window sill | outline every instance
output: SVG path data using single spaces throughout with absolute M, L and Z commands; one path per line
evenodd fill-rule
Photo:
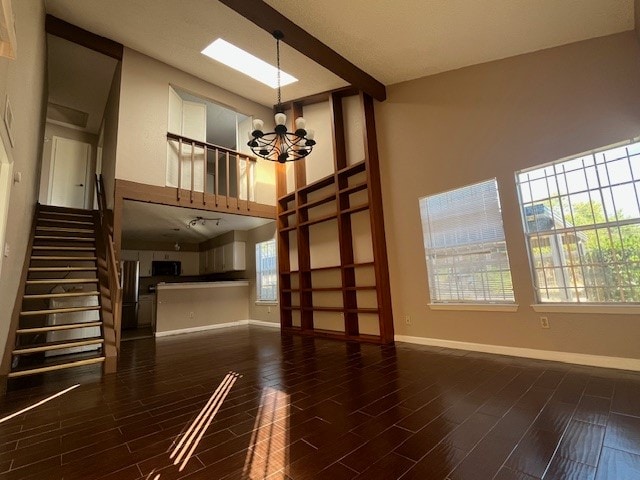
M 480 303 L 476 304 L 472 303 L 428 303 L 429 309 L 436 310 L 465 311 L 477 311 L 500 312 L 517 312 L 519 305 L 517 304 L 490 304 Z
M 260 306 L 277 306 L 278 304 L 278 302 L 277 301 L 265 300 L 257 300 L 256 302 L 255 300 L 255 305 Z
M 568 304 L 564 303 L 554 304 L 547 303 L 545 304 L 533 304 L 531 306 L 535 312 L 546 313 L 566 313 L 589 314 L 640 314 L 640 304 L 628 305 L 584 304 Z

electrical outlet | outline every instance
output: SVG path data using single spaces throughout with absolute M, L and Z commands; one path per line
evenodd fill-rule
M 550 328 L 550 325 L 548 317 L 544 316 L 541 316 L 540 318 L 540 322 L 541 328 L 548 329 Z
M 194 312 L 189 312 L 189 318 L 192 319 L 193 319 L 195 315 Z
M 411 320 L 411 316 L 409 315 L 405 315 L 405 323 L 406 325 L 410 325 L 412 324 Z

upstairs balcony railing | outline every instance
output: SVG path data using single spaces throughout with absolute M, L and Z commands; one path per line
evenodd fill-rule
M 217 207 L 224 207 L 228 209 L 251 210 L 251 202 L 255 202 L 255 176 L 256 158 L 247 154 L 209 143 L 192 139 L 172 133 L 167 133 L 168 153 L 166 180 L 166 186 L 176 188 L 179 201 L 187 195 L 191 203 L 202 201 L 205 205 L 211 202 Z

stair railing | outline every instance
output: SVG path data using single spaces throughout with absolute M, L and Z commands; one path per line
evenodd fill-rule
M 38 202 L 34 207 L 32 221 L 32 225 L 24 260 L 22 272 L 17 291 L 13 311 L 11 315 L 4 354 L 0 361 L 0 377 L 6 377 L 9 373 L 11 369 L 12 357 L 12 352 L 16 344 L 16 331 L 19 326 L 20 312 L 22 309 L 22 305 L 25 288 L 25 283 L 27 279 L 36 229 L 40 206 Z M 0 395 L 6 386 L 5 382 L 0 382 Z
M 112 317 L 113 336 L 109 339 L 104 328 L 106 349 L 105 353 L 107 357 L 114 355 L 109 355 L 109 349 L 115 347 L 115 357 L 119 351 L 120 343 L 121 321 L 122 293 L 122 288 L 120 280 L 118 265 L 115 254 L 113 236 L 113 220 L 112 213 L 108 210 L 103 178 L 101 174 L 97 174 L 95 181 L 95 186 L 98 208 L 98 222 L 101 233 L 100 238 L 97 239 L 103 248 L 101 248 L 104 264 L 99 266 L 105 270 L 100 281 L 102 290 L 104 279 L 109 291 L 109 296 L 111 307 L 111 312 L 105 311 L 104 301 L 102 303 L 103 325 L 105 321 L 105 313 L 110 313 Z M 101 290 L 101 295 L 104 300 L 104 293 Z
M 250 211 L 255 201 L 255 179 L 256 157 L 217 145 L 193 139 L 168 132 L 167 139 L 169 147 L 170 161 L 177 163 L 174 168 L 170 168 L 172 173 L 167 175 L 167 185 L 176 186 L 177 201 L 182 201 L 182 195 L 185 190 L 189 197 L 189 203 L 199 202 L 205 205 L 210 201 L 214 206 L 233 210 Z M 173 178 L 177 172 L 177 178 Z

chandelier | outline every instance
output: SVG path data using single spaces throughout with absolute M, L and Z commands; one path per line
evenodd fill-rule
M 275 123 L 275 128 L 273 132 L 263 132 L 264 122 L 258 118 L 253 121 L 253 131 L 249 133 L 249 140 L 247 144 L 255 155 L 265 159 L 282 163 L 298 160 L 304 158 L 310 154 L 315 143 L 313 130 L 305 130 L 305 120 L 301 117 L 295 118 L 295 132 L 288 131 L 286 124 L 286 116 L 281 101 L 280 40 L 285 36 L 281 31 L 277 30 L 272 33 L 276 41 L 277 73 L 277 100 L 276 113 L 274 117 Z

